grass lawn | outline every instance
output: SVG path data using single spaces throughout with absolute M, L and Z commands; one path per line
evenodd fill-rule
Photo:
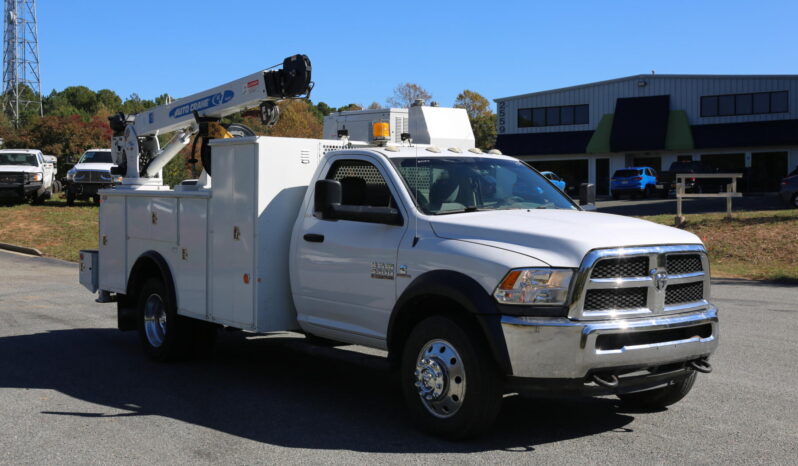
M 776 280 L 798 282 L 798 209 L 777 211 L 752 211 L 736 212 L 733 219 L 727 221 L 722 213 L 688 215 L 686 229 L 698 235 L 708 247 L 713 277 L 719 277 Z M 78 202 L 75 207 L 67 207 L 62 199 L 50 200 L 42 206 L 19 205 L 15 206 L 0 206 L 0 241 L 40 249 L 44 255 L 70 261 L 77 261 L 79 249 L 97 249 L 98 233 L 98 208 L 90 204 Z M 673 225 L 674 215 L 661 215 L 642 218 L 666 225 Z
M 698 235 L 703 241 L 708 249 L 713 277 L 738 278 L 786 281 L 798 283 L 798 209 L 773 211 L 749 211 L 735 212 L 732 219 L 725 219 L 725 213 L 699 214 L 688 215 L 685 229 Z M 674 215 L 659 215 L 641 218 L 659 223 L 672 226 L 674 222 Z
M 79 249 L 96 249 L 98 245 L 98 207 L 88 203 L 77 201 L 74 207 L 67 207 L 64 199 L 53 199 L 40 206 L 32 206 L 27 204 L 13 205 L 0 205 L 0 242 L 9 243 L 21 246 L 37 248 L 46 256 L 77 262 Z

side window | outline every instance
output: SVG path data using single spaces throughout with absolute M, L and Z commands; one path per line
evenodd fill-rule
M 394 203 L 387 184 L 375 165 L 361 160 L 339 160 L 334 162 L 325 178 L 340 181 L 342 188 L 342 204 L 347 205 L 381 207 L 395 207 Z

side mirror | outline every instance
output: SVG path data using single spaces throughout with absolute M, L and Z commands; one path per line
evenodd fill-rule
M 379 207 L 355 205 L 342 205 L 342 187 L 340 181 L 323 179 L 315 182 L 314 199 L 314 215 L 323 220 L 344 220 L 402 226 L 403 218 L 398 210 L 390 207 Z
M 342 198 L 342 187 L 340 182 L 336 180 L 321 179 L 315 182 L 314 197 L 314 215 L 324 220 L 330 220 L 334 219 L 333 215 L 332 206 L 336 205 L 340 206 Z

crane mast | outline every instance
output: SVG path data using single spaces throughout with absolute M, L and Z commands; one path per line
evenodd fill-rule
M 211 172 L 210 149 L 205 144 L 208 138 L 208 123 L 217 122 L 226 116 L 245 110 L 259 107 L 263 124 L 274 125 L 279 115 L 276 103 L 285 99 L 308 96 L 312 88 L 310 60 L 304 55 L 295 55 L 284 59 L 281 69 L 266 69 L 214 88 L 132 115 L 120 113 L 109 118 L 113 132 L 112 143 L 112 153 L 120 174 L 124 174 L 123 187 L 157 189 L 163 185 L 161 170 L 196 135 L 203 138 L 203 146 L 200 150 L 205 171 L 208 176 Z M 161 149 L 157 135 L 176 132 L 175 136 Z

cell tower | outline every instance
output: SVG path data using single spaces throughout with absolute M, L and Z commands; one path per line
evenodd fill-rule
M 35 0 L 5 0 L 5 19 L 3 73 L 3 99 L 4 109 L 10 116 L 15 126 L 19 126 L 21 113 L 32 107 L 41 115 L 43 114 L 39 58 L 37 22 Z

